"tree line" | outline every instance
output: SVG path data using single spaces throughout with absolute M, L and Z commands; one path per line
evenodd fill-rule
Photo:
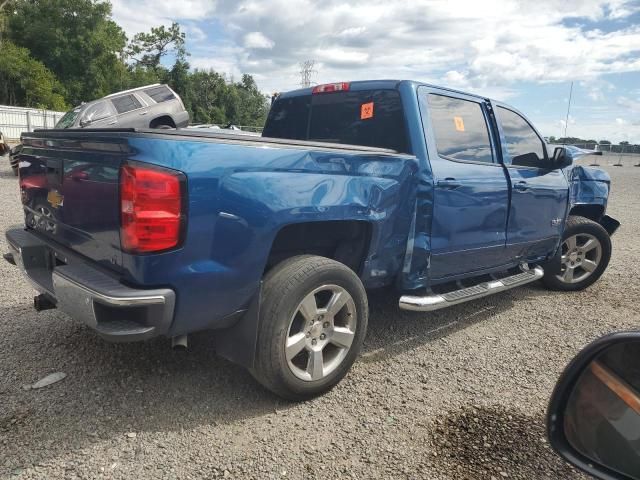
M 190 69 L 185 41 L 186 36 L 177 22 L 168 27 L 158 26 L 128 38 L 122 29 L 111 17 L 111 5 L 108 1 L 94 0 L 0 0 L 0 104 L 50 109 L 64 111 L 83 102 L 90 101 L 118 91 L 154 83 L 167 83 L 180 95 L 193 123 L 209 123 L 263 126 L 269 108 L 267 98 L 261 94 L 252 76 L 243 74 L 240 80 L 212 70 Z
M 622 141 L 618 144 L 612 144 L 612 142 L 608 140 L 599 140 L 599 141 L 591 139 L 588 140 L 577 137 L 561 137 L 557 138 L 551 135 L 548 139 L 548 143 L 555 144 L 575 145 L 594 150 L 598 146 L 600 150 L 613 152 L 616 153 L 630 153 L 640 152 L 640 145 L 633 145 L 626 141 Z

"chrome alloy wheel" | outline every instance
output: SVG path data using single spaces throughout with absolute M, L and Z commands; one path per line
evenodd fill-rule
M 600 263 L 602 256 L 602 246 L 599 240 L 591 234 L 582 233 L 571 236 L 562 243 L 561 266 L 561 270 L 557 277 L 560 281 L 566 283 L 578 283 L 588 278 L 597 268 Z
M 285 344 L 285 354 L 289 368 L 296 377 L 306 381 L 317 381 L 332 373 L 342 362 L 348 354 L 356 333 L 357 317 L 355 302 L 345 288 L 335 285 L 323 285 L 310 292 L 300 303 L 290 321 Z

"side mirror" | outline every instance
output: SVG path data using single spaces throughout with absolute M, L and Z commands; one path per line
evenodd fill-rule
M 569 166 L 573 163 L 573 158 L 570 152 L 564 147 L 556 147 L 554 151 L 553 158 L 553 169 L 560 169 L 565 168 Z
M 569 364 L 558 381 L 549 404 L 547 419 L 547 432 L 551 446 L 565 460 L 594 477 L 605 480 L 617 479 L 621 480 L 640 479 L 640 332 L 621 332 L 600 338 L 581 351 Z
M 83 128 L 90 125 L 93 122 L 90 120 L 84 120 L 84 119 L 80 121 L 80 126 Z

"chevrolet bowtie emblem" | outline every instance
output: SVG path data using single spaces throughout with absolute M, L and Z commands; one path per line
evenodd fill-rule
M 53 208 L 57 208 L 63 205 L 63 203 L 64 197 L 58 191 L 54 190 L 50 190 L 48 193 L 47 197 L 47 201 L 50 203 Z

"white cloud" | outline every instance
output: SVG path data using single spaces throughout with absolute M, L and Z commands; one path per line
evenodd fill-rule
M 180 22 L 202 20 L 214 14 L 215 2 L 211 0 L 180 0 L 179 9 L 174 2 L 153 0 L 140 0 L 133 2 L 129 0 L 111 0 L 113 17 L 124 30 L 128 37 L 132 37 L 136 33 L 149 31 L 151 27 L 162 25 L 168 26 L 175 21 Z
M 606 104 L 611 96 L 612 85 L 602 79 L 606 74 L 640 73 L 640 24 L 628 20 L 629 16 L 640 11 L 639 0 L 411 0 L 322 0 L 182 0 L 178 9 L 172 2 L 112 0 L 114 17 L 130 35 L 157 25 L 177 21 L 186 26 L 191 25 L 213 38 L 206 39 L 195 29 L 186 28 L 192 54 L 189 60 L 194 67 L 215 69 L 230 74 L 251 73 L 265 92 L 289 90 L 299 86 L 299 62 L 310 59 L 316 60 L 314 80 L 319 83 L 335 81 L 380 78 L 411 78 L 482 94 L 503 100 L 519 93 L 523 84 L 577 81 L 592 105 Z M 598 126 L 631 127 L 638 117 L 615 113 Z M 614 108 L 640 108 L 640 98 L 628 92 L 615 92 L 623 98 Z M 615 124 L 615 118 L 628 118 L 631 124 L 622 126 Z M 560 128 L 558 121 L 549 119 L 548 127 Z M 582 127 L 579 122 L 569 130 Z
M 250 32 L 244 36 L 244 47 L 250 49 L 272 49 L 275 43 L 260 32 Z
M 603 74 L 640 71 L 640 25 L 629 24 L 612 32 L 605 32 L 588 26 L 589 22 L 607 19 L 618 21 L 640 10 L 638 0 L 540 0 L 536 1 L 504 0 L 470 1 L 428 0 L 355 0 L 348 2 L 305 0 L 182 0 L 178 10 L 173 3 L 149 0 L 133 3 L 122 0 L 113 0 L 114 17 L 130 34 L 173 21 L 190 22 L 215 19 L 222 27 L 227 38 L 242 49 L 235 56 L 236 67 L 241 71 L 271 78 L 265 89 L 290 87 L 279 82 L 279 73 L 308 59 L 317 60 L 319 82 L 348 78 L 382 78 L 395 77 L 452 81 L 455 85 L 477 91 L 487 87 L 504 89 L 515 82 L 550 82 L 572 80 L 592 80 Z M 192 41 L 205 42 L 198 31 L 186 30 Z M 590 94 L 595 101 L 601 98 L 594 89 Z M 573 20 L 568 27 L 565 20 Z

